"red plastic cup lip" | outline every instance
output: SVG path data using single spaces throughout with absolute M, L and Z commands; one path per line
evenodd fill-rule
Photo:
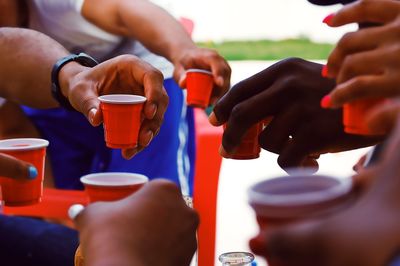
M 84 185 L 87 185 L 101 187 L 114 187 L 129 186 L 147 183 L 150 180 L 144 175 L 135 173 L 117 172 L 107 172 L 105 173 L 99 173 L 89 174 L 81 177 L 80 180 Z
M 111 94 L 107 95 L 103 95 L 98 97 L 98 98 L 102 103 L 115 104 L 139 104 L 144 103 L 147 99 L 146 97 L 138 95 L 126 94 Z
M 212 75 L 212 72 L 207 70 L 199 69 L 189 69 L 185 72 L 188 73 L 201 73 L 205 74 Z
M 49 145 L 49 141 L 43 139 L 37 138 L 15 138 L 13 139 L 9 139 L 1 140 L 0 143 L 0 152 L 3 151 L 23 151 L 34 150 L 47 147 Z
M 249 203 L 252 204 L 261 205 L 272 209 L 286 211 L 289 209 L 305 207 L 328 202 L 344 196 L 350 193 L 353 183 L 351 178 L 341 178 L 332 176 L 320 175 L 294 174 L 296 175 L 278 177 L 262 181 L 249 188 L 248 195 Z M 291 191 L 286 193 L 280 193 L 280 191 L 287 189 Z

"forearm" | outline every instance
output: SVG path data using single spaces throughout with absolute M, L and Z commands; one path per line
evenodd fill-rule
M 153 52 L 163 56 L 173 62 L 179 53 L 186 49 L 195 48 L 195 45 L 188 34 L 178 21 L 177 21 L 163 9 L 146 0 L 122 0 L 114 1 L 102 0 L 100 5 L 99 0 L 85 0 L 82 12 L 83 16 L 98 26 L 112 33 L 134 38 L 138 40 Z M 111 6 L 106 8 L 104 5 Z
M 67 54 L 67 51 L 59 44 L 43 34 L 31 30 L 12 28 L 0 28 L 0 75 L 1 79 L 0 86 L 0 96 L 12 100 L 35 107 L 53 107 L 58 105 L 51 96 L 51 80 L 50 75 L 53 64 L 59 59 Z

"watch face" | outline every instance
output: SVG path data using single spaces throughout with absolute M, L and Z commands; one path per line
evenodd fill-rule
M 357 1 L 355 0 L 307 0 L 310 2 L 317 5 L 327 5 L 342 4 L 346 4 L 351 3 Z

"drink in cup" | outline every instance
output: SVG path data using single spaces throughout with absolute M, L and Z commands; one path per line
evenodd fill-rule
M 372 133 L 368 127 L 366 120 L 368 112 L 385 101 L 384 99 L 364 99 L 360 100 L 357 100 L 343 105 L 343 119 L 344 131 L 349 134 L 366 135 L 378 135 L 381 133 Z
M 200 69 L 189 69 L 186 73 L 187 102 L 188 105 L 191 106 L 206 109 L 209 105 L 214 83 L 212 73 L 208 71 Z
M 243 137 L 240 144 L 236 149 L 234 153 L 230 155 L 230 158 L 240 160 L 255 159 L 259 157 L 261 150 L 258 140 L 259 135 L 263 129 L 264 125 L 264 121 L 256 124 L 249 128 L 245 135 Z M 226 127 L 226 125 L 224 125 L 224 130 Z
M 105 139 L 107 147 L 114 148 L 132 148 L 137 146 L 139 133 L 141 125 L 141 119 L 143 107 L 146 100 L 144 96 L 125 94 L 113 94 L 109 95 L 104 95 L 99 97 L 101 109 L 103 114 L 103 120 Z
M 0 140 L 0 152 L 11 156 L 31 164 L 37 169 L 38 175 L 33 180 L 26 180 L 14 179 L 6 177 L 0 177 L 1 195 L 6 206 L 22 206 L 35 204 L 40 202 L 43 191 L 44 168 L 45 162 L 46 148 L 49 144 L 48 140 L 32 138 L 18 138 L 14 139 Z
M 275 178 L 263 181 L 256 184 L 251 187 L 248 192 L 249 202 L 256 214 L 258 224 L 260 228 L 260 232 L 272 227 L 280 226 L 300 220 L 322 215 L 327 215 L 344 208 L 349 204 L 352 198 L 351 190 L 352 188 L 352 182 L 350 178 L 339 178 L 330 176 L 318 175 L 308 175 L 303 173 L 299 173 L 294 175 Z M 251 241 L 251 245 L 253 249 L 257 250 L 262 248 L 265 244 L 261 233 Z M 270 264 L 274 266 L 280 264 Z
M 103 201 L 114 201 L 122 199 L 130 195 L 140 189 L 144 184 L 148 182 L 148 178 L 144 175 L 132 173 L 125 173 L 111 172 L 109 173 L 98 173 L 86 175 L 80 179 L 84 186 L 90 202 Z
M 254 256 L 252 253 L 246 252 L 229 252 L 222 254 L 219 256 L 219 260 L 222 264 L 222 266 L 251 266 L 253 261 L 254 261 Z

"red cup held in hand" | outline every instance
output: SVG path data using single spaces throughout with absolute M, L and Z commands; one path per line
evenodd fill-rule
M 29 138 L 19 138 L 15 139 L 0 140 L 0 152 L 11 156 L 31 164 L 37 169 L 38 174 L 33 180 L 20 180 L 4 177 L 0 177 L 1 194 L 6 206 L 22 206 L 35 204 L 40 202 L 43 191 L 44 168 L 45 164 L 46 147 L 50 144 L 48 141 L 43 139 Z
M 91 203 L 98 201 L 114 201 L 122 199 L 132 194 L 140 189 L 144 184 L 148 182 L 148 178 L 144 175 L 132 173 L 119 173 L 112 172 L 108 173 L 98 173 L 86 175 L 80 178 L 80 181 L 84 184 L 85 190 L 88 196 Z
M 209 106 L 211 96 L 213 88 L 214 83 L 212 73 L 208 71 L 200 69 L 189 69 L 186 73 L 187 102 L 189 106 L 197 107 L 205 109 Z
M 145 97 L 137 95 L 121 94 L 114 94 L 110 95 L 104 95 L 99 97 L 101 109 L 103 114 L 103 120 L 105 139 L 107 147 L 114 148 L 132 148 L 137 146 L 139 133 L 141 125 L 142 110 L 146 99 Z
M 386 99 L 365 99 L 361 100 L 357 100 L 343 105 L 343 119 L 344 131 L 349 134 L 366 135 L 380 135 L 380 132 L 371 132 L 367 124 L 366 120 L 368 112 L 378 105 L 383 104 Z
M 249 128 L 245 135 L 243 137 L 240 144 L 236 149 L 234 153 L 230 155 L 230 159 L 244 160 L 253 159 L 259 158 L 259 157 L 261 150 L 258 140 L 259 135 L 263 129 L 264 125 L 264 121 L 261 122 L 256 124 Z M 224 125 L 224 130 L 226 127 L 226 125 Z

